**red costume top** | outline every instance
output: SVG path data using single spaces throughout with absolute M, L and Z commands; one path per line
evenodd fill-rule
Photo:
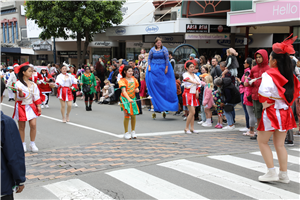
M 47 77 L 40 75 L 42 76 L 41 83 L 42 81 L 42 83 L 38 85 L 38 87 L 41 92 L 48 93 L 52 91 L 51 86 L 50 88 L 48 81 L 47 83 L 47 78 L 49 79 L 53 79 L 54 80 L 52 76 L 49 74 L 47 74 Z

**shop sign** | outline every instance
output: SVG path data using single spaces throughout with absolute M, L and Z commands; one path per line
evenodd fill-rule
M 208 24 L 186 24 L 186 33 L 208 33 Z
M 145 35 L 143 38 L 144 42 L 147 43 L 154 43 L 155 39 L 158 37 L 162 38 L 162 42 L 169 43 L 184 43 L 184 37 L 180 35 L 174 36 L 153 36 Z
M 58 51 L 58 55 L 77 55 L 77 51 Z M 83 53 L 83 51 L 81 51 L 81 56 Z
M 229 38 L 229 35 L 227 34 L 198 34 L 189 33 L 185 34 L 185 39 L 188 40 L 220 40 L 224 39 Z
M 231 28 L 225 25 L 210 25 L 210 33 L 229 33 L 231 32 Z
M 145 29 L 147 33 L 156 33 L 159 29 L 159 27 L 155 25 L 149 25 L 151 26 L 147 26 Z
M 33 44 L 32 47 L 34 51 L 52 51 L 52 45 L 50 44 Z
M 119 35 L 124 35 L 126 33 L 126 29 L 124 28 L 117 28 L 115 31 L 116 34 Z
M 118 47 L 118 42 L 116 41 L 94 41 L 90 43 L 89 46 L 92 47 Z
M 244 42 L 244 38 L 246 37 L 240 36 L 236 36 L 235 41 L 235 46 L 238 47 L 245 46 Z M 230 47 L 231 45 L 231 40 L 229 39 L 225 40 L 217 40 L 217 43 L 222 46 Z M 249 37 L 248 41 L 248 45 L 251 45 L 253 42 L 253 38 L 251 37 Z

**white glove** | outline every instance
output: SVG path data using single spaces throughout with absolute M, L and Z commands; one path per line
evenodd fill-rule
M 258 79 L 256 78 L 251 80 L 249 82 L 250 86 L 251 85 Z

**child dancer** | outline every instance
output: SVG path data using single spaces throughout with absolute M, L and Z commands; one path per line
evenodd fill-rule
M 145 77 L 145 73 L 142 72 L 140 75 L 140 85 L 141 83 L 140 92 L 140 99 L 145 99 L 146 97 L 146 84 Z M 145 102 L 146 101 L 142 100 L 142 108 L 145 108 L 146 106 Z
M 120 88 L 122 92 L 120 98 L 121 106 L 121 110 L 124 111 L 124 125 L 125 133 L 124 138 L 127 139 L 136 139 L 135 129 L 136 121 L 136 117 L 139 113 L 139 109 L 137 105 L 136 100 L 135 93 L 139 92 L 139 84 L 137 80 L 133 76 L 133 68 L 130 66 L 126 65 L 126 66 L 122 65 L 119 69 L 119 71 L 123 78 L 122 77 L 118 83 Z M 131 135 L 128 131 L 128 128 L 130 116 L 131 118 Z
M 222 129 L 223 127 L 223 108 L 222 103 L 224 103 L 221 95 L 221 90 L 220 92 L 219 88 L 213 92 L 213 97 L 215 104 L 214 108 L 215 106 L 218 116 L 218 122 L 216 126 L 215 127 L 215 128 Z
M 46 95 L 46 101 L 42 103 L 41 108 L 43 109 L 45 106 L 48 110 L 49 107 L 48 102 L 49 104 L 49 99 L 51 91 L 52 91 L 52 87 L 55 87 L 54 81 L 55 81 L 53 77 L 49 74 L 46 68 L 42 68 L 44 69 L 41 69 L 41 73 L 42 79 L 41 81 L 42 83 L 38 85 L 39 90 L 43 93 L 42 94 Z
M 204 94 L 203 104 L 206 117 L 206 120 L 203 124 L 202 122 L 202 126 L 207 127 L 211 127 L 212 125 L 211 119 L 212 115 L 212 113 L 211 109 L 213 106 L 214 105 L 212 91 L 214 87 L 213 84 L 213 80 L 211 75 L 209 75 L 204 78 L 204 82 L 205 81 L 207 87 L 206 88 Z
M 37 86 L 34 82 L 30 81 L 29 78 L 32 77 L 33 72 L 33 68 L 29 66 L 29 62 L 21 65 L 15 68 L 15 72 L 18 73 L 18 77 L 19 79 L 16 83 L 15 87 L 17 88 L 16 102 L 14 110 L 13 118 L 18 121 L 20 135 L 23 143 L 24 152 L 28 151 L 27 150 L 25 140 L 25 129 L 26 121 L 29 121 L 30 129 L 30 139 L 31 141 L 30 146 L 30 150 L 34 152 L 39 151 L 35 143 L 36 133 L 36 118 L 41 115 L 41 105 L 40 92 Z

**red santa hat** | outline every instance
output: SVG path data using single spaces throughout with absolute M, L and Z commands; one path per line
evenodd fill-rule
M 21 68 L 25 66 L 29 66 L 30 63 L 28 62 L 26 62 L 20 65 L 16 66 L 15 65 L 14 71 L 17 75 L 18 74 Z

